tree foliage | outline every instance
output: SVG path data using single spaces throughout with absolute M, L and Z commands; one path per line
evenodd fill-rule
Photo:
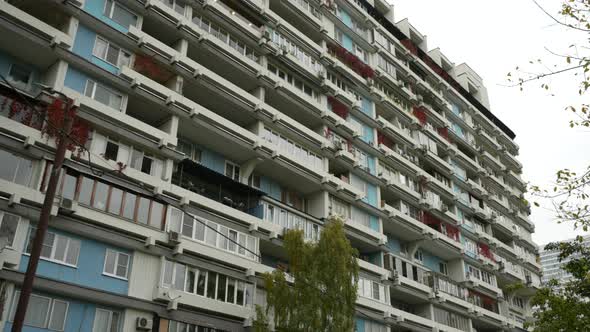
M 318 242 L 305 242 L 302 230 L 289 230 L 284 237 L 284 245 L 289 261 L 288 273 L 293 279 L 291 284 L 286 271 L 279 269 L 265 275 L 265 282 L 267 305 L 265 309 L 257 307 L 257 317 L 253 327 L 256 332 L 269 332 L 268 321 L 272 321 L 276 331 L 294 332 L 331 331 L 336 332 L 353 331 L 354 317 L 357 294 L 359 265 L 357 261 L 358 253 L 351 245 L 345 235 L 343 221 L 332 217 L 324 226 Z
M 590 85 L 590 45 L 588 45 L 590 29 L 590 0 L 562 0 L 560 10 L 554 15 L 538 4 L 537 0 L 532 0 L 553 22 L 566 30 L 572 42 L 567 49 L 559 51 L 546 48 L 549 58 L 532 60 L 524 67 L 516 67 L 515 71 L 508 73 L 508 80 L 523 91 L 524 86 L 539 84 L 540 88 L 554 94 L 551 78 L 558 75 L 577 85 L 577 94 L 586 98 Z M 536 293 L 532 301 L 534 321 L 531 325 L 534 332 L 573 331 L 589 331 L 590 322 L 590 249 L 582 246 L 582 238 L 578 237 L 574 242 L 547 244 L 546 249 L 559 251 L 559 261 L 570 259 L 562 268 L 573 275 L 573 279 L 565 283 L 553 279 Z M 529 189 L 535 199 L 544 199 L 550 201 L 555 211 L 558 223 L 571 223 L 574 227 L 587 231 L 590 226 L 590 207 L 589 201 L 590 165 L 581 172 L 567 168 L 557 171 L 554 183 L 548 188 L 532 185 Z M 590 128 L 590 115 L 588 102 L 565 106 L 565 110 L 574 116 L 568 123 L 571 128 Z
M 583 245 L 583 237 L 578 237 L 574 242 L 550 243 L 545 248 L 549 250 L 559 250 L 559 262 L 569 257 L 569 261 L 562 268 L 573 275 L 573 280 L 560 284 L 559 280 L 552 280 L 535 295 L 531 304 L 538 308 L 533 314 L 535 321 L 533 325 L 535 332 L 552 332 L 557 331 L 577 332 L 588 331 L 590 324 L 590 290 L 590 248 Z

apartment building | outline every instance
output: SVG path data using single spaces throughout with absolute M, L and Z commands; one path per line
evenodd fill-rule
M 43 114 L 52 89 L 74 100 L 81 123 L 79 136 L 89 153 L 68 153 L 25 324 L 28 331 L 249 331 L 256 304 L 264 305 L 265 293 L 260 274 L 288 264 L 281 240 L 286 229 L 303 229 L 308 241 L 319 239 L 325 219 L 335 214 L 343 218 L 350 242 L 360 253 L 360 277 L 355 331 L 521 331 L 529 313 L 529 300 L 540 283 L 541 267 L 536 259 L 537 247 L 530 238 L 535 226 L 529 221 L 515 134 L 490 112 L 486 89 L 477 73 L 465 64 L 455 65 L 438 49 L 428 50 L 426 37 L 406 20 L 395 21 L 391 5 L 377 0 L 0 0 L 0 74 L 7 79 L 0 82 L 0 328 L 9 331 L 55 151 L 55 141 L 44 134 Z M 526 286 L 507 294 L 503 289 L 519 282 Z
M 569 262 L 573 258 L 580 258 L 576 256 L 568 257 L 562 261 L 559 261 L 559 250 L 546 250 L 544 245 L 539 247 L 540 257 L 540 261 L 542 268 L 542 283 L 546 283 L 552 279 L 556 279 L 561 283 L 565 283 L 572 280 L 573 276 L 567 271 L 563 270 L 563 266 Z M 590 236 L 583 236 L 583 240 L 582 244 L 585 246 L 590 246 Z M 564 242 L 572 242 L 576 239 L 569 239 Z

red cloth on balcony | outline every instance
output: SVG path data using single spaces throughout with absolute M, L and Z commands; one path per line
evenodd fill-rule
M 378 144 L 382 144 L 386 146 L 391 149 L 393 149 L 394 146 L 394 142 L 388 137 L 381 132 L 379 131 L 378 130 L 377 137 Z
M 448 132 L 448 128 L 446 127 L 441 127 L 437 129 L 437 130 L 440 136 L 441 136 L 448 141 L 450 141 Z
M 404 39 L 400 41 L 412 54 L 416 55 L 418 54 L 417 47 L 414 42 L 409 39 Z
M 422 107 L 414 106 L 413 110 L 413 114 L 419 121 L 422 126 L 423 126 L 426 124 L 427 120 L 427 115 L 423 108 Z

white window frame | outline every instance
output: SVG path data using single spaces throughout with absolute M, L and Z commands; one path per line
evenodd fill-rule
M 14 241 L 16 240 L 16 236 L 18 233 L 19 232 L 20 224 L 21 217 L 17 215 L 5 212 L 6 211 L 0 211 L 0 226 L 1 226 L 4 220 L 4 217 L 7 215 L 14 216 L 18 218 L 16 222 L 17 224 L 15 232 L 15 236 L 10 244 L 7 243 L 4 248 L 13 249 L 14 249 Z M 1 252 L 3 248 L 1 247 L 0 248 L 0 252 Z
M 121 327 L 123 320 L 123 315 L 121 312 L 102 308 L 96 308 L 96 312 L 103 311 L 103 312 L 107 312 L 109 316 L 108 319 L 107 326 L 112 326 L 113 313 L 117 313 L 119 316 L 119 324 L 118 324 L 116 332 L 120 332 L 121 331 Z M 93 325 L 93 332 L 96 331 L 97 326 L 96 325 L 97 322 L 96 317 L 97 317 L 96 313 L 94 318 Z
M 121 93 L 120 93 L 113 89 L 95 80 L 91 79 L 87 79 L 85 84 L 84 93 L 83 91 L 84 96 L 88 97 L 105 106 L 116 110 L 121 111 L 125 108 L 127 96 Z M 119 109 L 111 107 L 110 105 L 104 104 L 101 102 L 95 99 L 96 93 L 96 89 L 99 84 L 103 89 L 104 89 L 115 95 L 117 95 L 121 97 L 121 104 L 119 108 Z M 88 86 L 89 84 L 93 84 L 92 91 L 90 96 L 86 95 L 86 91 L 88 90 Z
M 52 262 L 58 264 L 76 268 L 78 267 L 79 257 L 82 250 L 82 241 L 75 239 L 59 234 L 52 232 L 47 232 L 47 234 L 53 234 L 54 236 L 51 253 L 49 258 L 41 256 L 40 255 L 40 259 Z M 67 258 L 70 247 L 71 242 L 75 241 L 79 243 L 79 249 L 78 254 L 76 257 L 76 263 L 72 264 L 54 258 L 56 249 L 57 248 L 56 243 L 59 238 L 63 238 L 67 239 L 66 247 L 64 253 L 64 259 Z M 29 227 L 29 232 L 27 237 L 27 241 L 25 245 L 25 252 L 27 248 L 31 239 L 31 234 L 36 227 Z M 23 252 L 23 254 L 30 257 L 30 253 Z
M 241 175 L 241 169 L 240 165 L 237 164 L 227 160 L 225 160 L 224 169 L 224 175 L 228 176 L 227 175 L 228 165 L 232 167 L 232 173 L 230 178 L 234 180 L 239 182 L 240 181 L 239 177 L 236 180 L 236 168 L 238 171 L 238 173 L 240 177 Z
M 49 304 L 47 310 L 45 314 L 46 315 L 45 320 L 43 326 L 36 326 L 24 324 L 24 326 L 32 326 L 30 327 L 45 329 L 53 331 L 64 331 L 66 324 L 68 316 L 69 306 L 69 302 L 64 300 L 54 298 L 40 295 L 33 293 L 30 297 L 36 297 L 49 300 Z M 54 311 L 55 302 L 60 302 L 66 304 L 66 308 L 64 317 L 63 322 L 63 329 L 53 329 L 48 326 L 51 322 Z M 12 307 L 9 316 L 9 321 L 13 323 L 17 305 L 20 295 L 20 289 L 14 292 Z
M 417 249 L 415 253 L 413 259 L 422 264 L 424 259 L 424 254 L 422 250 L 421 249 Z
M 107 276 L 124 280 L 128 280 L 129 271 L 129 267 L 131 259 L 131 257 L 129 254 L 118 251 L 108 248 L 107 248 L 105 252 L 105 257 L 103 267 L 103 275 Z M 116 274 L 120 255 L 124 255 L 128 257 L 125 276 L 120 276 Z M 112 273 L 106 272 L 106 268 L 107 258 L 109 253 L 114 253 L 115 255 L 114 268 L 114 273 Z
M 111 42 L 107 39 L 97 34 L 95 41 L 92 52 L 92 55 L 97 58 L 118 68 L 122 67 L 121 66 L 121 60 L 124 54 L 127 54 L 129 57 L 129 64 L 131 63 L 132 53 L 121 47 Z M 117 63 L 112 63 L 108 61 L 108 56 L 109 50 L 111 46 L 118 48 L 119 50 L 117 58 Z M 106 44 L 105 53 L 104 58 L 97 54 L 96 55 L 96 50 L 97 44 L 99 40 Z
M 117 6 L 121 9 L 126 11 L 134 16 L 135 16 L 136 20 L 135 24 L 132 26 L 137 26 L 140 18 L 140 16 L 133 11 L 129 9 L 125 6 L 120 3 L 116 0 L 110 0 L 112 5 L 111 4 L 111 8 L 108 9 L 108 13 L 107 14 L 107 10 L 108 1 L 105 1 L 105 7 L 103 13 L 104 15 L 114 22 L 118 24 L 122 25 L 121 23 L 116 21 L 112 18 L 113 16 L 114 10 Z

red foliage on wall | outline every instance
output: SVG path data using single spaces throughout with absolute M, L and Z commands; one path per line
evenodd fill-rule
M 331 52 L 335 54 L 338 58 L 348 65 L 351 69 L 364 78 L 373 78 L 375 74 L 374 70 L 370 66 L 366 64 L 355 55 L 344 48 L 340 45 L 336 44 L 330 44 L 328 47 Z
M 14 99 L 8 96 L 0 96 L 2 98 L 2 102 L 0 104 L 0 113 L 3 113 L 7 111 L 8 116 L 7 117 L 11 119 L 21 123 L 27 126 L 37 129 L 41 129 L 43 123 L 41 113 L 42 115 L 42 110 L 38 108 L 38 109 L 31 108 L 30 106 Z
M 64 126 L 64 121 L 66 113 L 67 105 L 63 100 L 56 98 L 52 103 L 47 106 L 46 115 L 48 124 L 43 128 L 42 132 L 51 138 L 54 138 L 58 143 L 59 132 Z M 74 119 L 72 127 L 69 136 L 71 139 L 68 144 L 67 148 L 71 151 L 76 151 L 80 153 L 83 151 L 89 137 L 90 126 L 86 121 L 77 117 L 76 107 L 70 107 L 67 114 L 70 117 Z
M 483 243 L 478 243 L 478 253 L 483 256 L 495 262 L 496 262 L 495 256 L 494 255 L 490 249 L 489 246 Z
M 347 119 L 348 115 L 348 108 L 341 102 L 334 97 L 332 96 L 328 96 L 328 103 L 329 103 L 331 107 L 333 112 L 339 116 L 344 119 Z
M 459 234 L 460 231 L 459 231 L 458 227 L 455 226 L 450 224 L 445 224 L 445 228 L 446 230 L 447 236 L 458 242 L 460 241 Z
M 141 54 L 137 54 L 135 57 L 133 69 L 138 72 L 159 83 L 164 83 L 172 77 L 172 73 L 164 69 L 159 65 L 155 62 L 154 58 L 146 55 Z
M 422 126 L 424 126 L 427 122 L 427 115 L 423 107 L 415 106 L 413 108 L 413 114 L 419 121 Z

